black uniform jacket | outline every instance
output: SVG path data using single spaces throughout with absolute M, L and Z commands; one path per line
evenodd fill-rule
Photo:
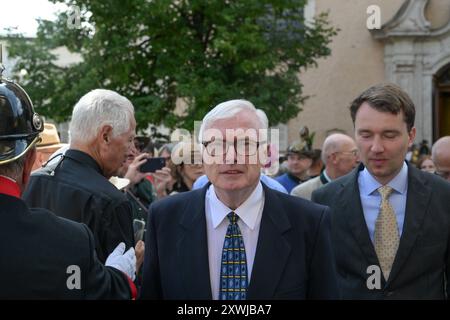
M 125 242 L 127 248 L 134 246 L 134 235 L 132 221 L 132 211 L 131 206 L 124 194 L 122 193 L 102 175 L 101 169 L 95 160 L 87 154 L 78 150 L 68 149 L 62 160 L 56 165 L 45 167 L 33 173 L 23 197 L 29 207 L 36 207 L 45 208 L 53 212 L 57 215 L 78 222 L 86 223 L 94 235 L 96 250 L 100 261 L 105 262 L 106 258 L 120 242 Z
M 94 240 L 92 234 L 85 225 L 61 218 L 44 209 L 29 209 L 21 199 L 0 193 L 0 299 L 131 299 L 131 292 L 127 276 L 115 268 L 103 266 L 97 258 L 94 248 Z

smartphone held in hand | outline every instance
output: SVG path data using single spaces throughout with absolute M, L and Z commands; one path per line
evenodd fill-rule
M 161 169 L 164 167 L 165 167 L 165 158 L 163 157 L 154 157 L 156 158 L 151 158 L 147 159 L 147 161 L 140 166 L 139 170 L 142 172 L 149 172 L 151 173 Z

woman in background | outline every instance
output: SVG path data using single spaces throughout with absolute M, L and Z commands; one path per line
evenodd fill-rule
M 192 190 L 193 184 L 198 178 L 204 174 L 201 151 L 200 145 L 197 144 L 190 141 L 180 141 L 173 149 L 171 162 L 175 165 L 176 180 L 171 194 L 180 192 L 184 192 Z
M 430 155 L 421 155 L 419 159 L 417 165 L 417 167 L 423 171 L 434 173 L 436 169 L 436 168 L 432 160 Z

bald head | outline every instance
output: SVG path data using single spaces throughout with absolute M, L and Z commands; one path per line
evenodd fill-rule
M 322 152 L 322 160 L 326 166 L 326 173 L 331 179 L 335 179 L 350 172 L 358 163 L 358 157 L 354 153 L 357 149 L 355 142 L 351 137 L 340 133 L 335 133 L 327 137 L 323 143 Z
M 342 148 L 346 146 L 350 146 L 350 151 L 352 147 L 356 148 L 355 142 L 354 141 L 351 137 L 344 134 L 339 133 L 335 133 L 328 136 L 325 140 L 323 144 L 322 151 L 322 161 L 326 164 L 327 160 L 329 156 L 336 152 L 339 152 L 343 151 Z
M 436 167 L 436 172 L 445 178 L 450 181 L 450 136 L 446 136 L 441 138 L 435 142 L 432 148 L 432 159 Z

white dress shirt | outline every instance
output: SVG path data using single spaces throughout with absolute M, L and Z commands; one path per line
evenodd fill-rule
M 205 199 L 206 222 L 207 228 L 208 253 L 210 277 L 212 296 L 214 300 L 218 300 L 220 287 L 220 276 L 222 253 L 223 245 L 229 222 L 227 214 L 233 211 L 239 216 L 238 225 L 243 237 L 246 254 L 248 277 L 248 281 L 250 282 L 253 264 L 255 256 L 260 226 L 264 204 L 264 194 L 261 182 L 259 182 L 257 186 L 247 200 L 235 210 L 229 208 L 219 200 L 212 185 L 208 188 Z

